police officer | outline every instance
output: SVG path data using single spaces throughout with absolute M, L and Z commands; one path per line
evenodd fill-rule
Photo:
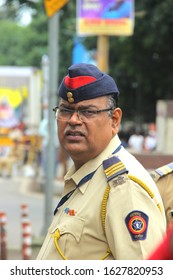
M 165 210 L 166 215 L 167 225 L 168 226 L 170 222 L 173 222 L 173 162 L 170 163 L 165 165 L 159 168 L 158 168 L 152 172 L 151 171 L 151 175 L 155 181 L 161 195 L 163 202 Z
M 94 65 L 82 63 L 71 65 L 58 90 L 59 104 L 54 109 L 58 125 L 59 142 L 75 163 L 65 175 L 64 193 L 55 210 L 53 220 L 41 249 L 36 259 L 77 260 L 91 260 L 106 259 L 113 260 L 144 259 L 162 239 L 166 230 L 166 220 L 162 201 L 157 187 L 149 174 L 137 160 L 122 146 L 118 136 L 119 127 L 121 120 L 122 112 L 118 105 L 119 92 L 115 81 L 108 75 L 100 70 Z

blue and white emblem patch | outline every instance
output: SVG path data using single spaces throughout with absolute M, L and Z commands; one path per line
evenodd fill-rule
M 148 217 L 145 213 L 141 211 L 136 210 L 131 212 L 126 216 L 125 221 L 126 225 L 129 232 L 133 241 L 141 240 L 145 240 L 147 236 L 148 222 Z

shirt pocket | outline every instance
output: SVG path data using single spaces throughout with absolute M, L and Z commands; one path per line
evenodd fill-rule
M 75 239 L 77 243 L 79 243 L 82 235 L 85 223 L 85 220 L 82 218 L 75 216 L 66 216 L 65 219 L 64 217 L 62 222 L 61 222 L 52 229 L 49 229 L 50 234 L 56 233 L 54 232 L 57 230 L 58 230 L 60 234 L 60 239 L 61 237 L 62 236 L 68 234 L 72 235 Z

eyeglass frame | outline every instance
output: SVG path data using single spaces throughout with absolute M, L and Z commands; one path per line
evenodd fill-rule
M 81 120 L 81 116 L 80 113 L 84 112 L 88 112 L 87 111 L 92 113 L 95 114 L 95 115 L 87 117 L 82 115 L 82 117 L 83 117 L 87 120 L 93 119 L 96 115 L 102 112 L 106 112 L 114 110 L 116 108 L 112 107 L 98 110 L 86 109 L 74 109 L 64 108 L 64 107 L 62 108 L 58 106 L 57 106 L 53 108 L 54 113 L 55 111 L 55 116 L 56 120 L 59 120 L 58 116 L 58 112 L 59 110 L 63 110 L 67 113 L 69 113 L 69 116 L 67 117 L 62 117 L 61 115 L 60 120 L 62 120 L 67 121 L 72 117 L 75 112 L 77 112 L 78 119 L 82 122 L 88 122 L 82 119 Z

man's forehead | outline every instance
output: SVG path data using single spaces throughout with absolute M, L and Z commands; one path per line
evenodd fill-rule
M 67 106 L 72 108 L 85 107 L 99 107 L 99 105 L 105 104 L 106 106 L 107 97 L 105 96 L 101 96 L 103 97 L 100 97 L 92 99 L 84 100 L 79 102 L 75 104 L 68 104 L 70 103 L 62 99 L 60 101 L 59 106 L 62 105 Z

